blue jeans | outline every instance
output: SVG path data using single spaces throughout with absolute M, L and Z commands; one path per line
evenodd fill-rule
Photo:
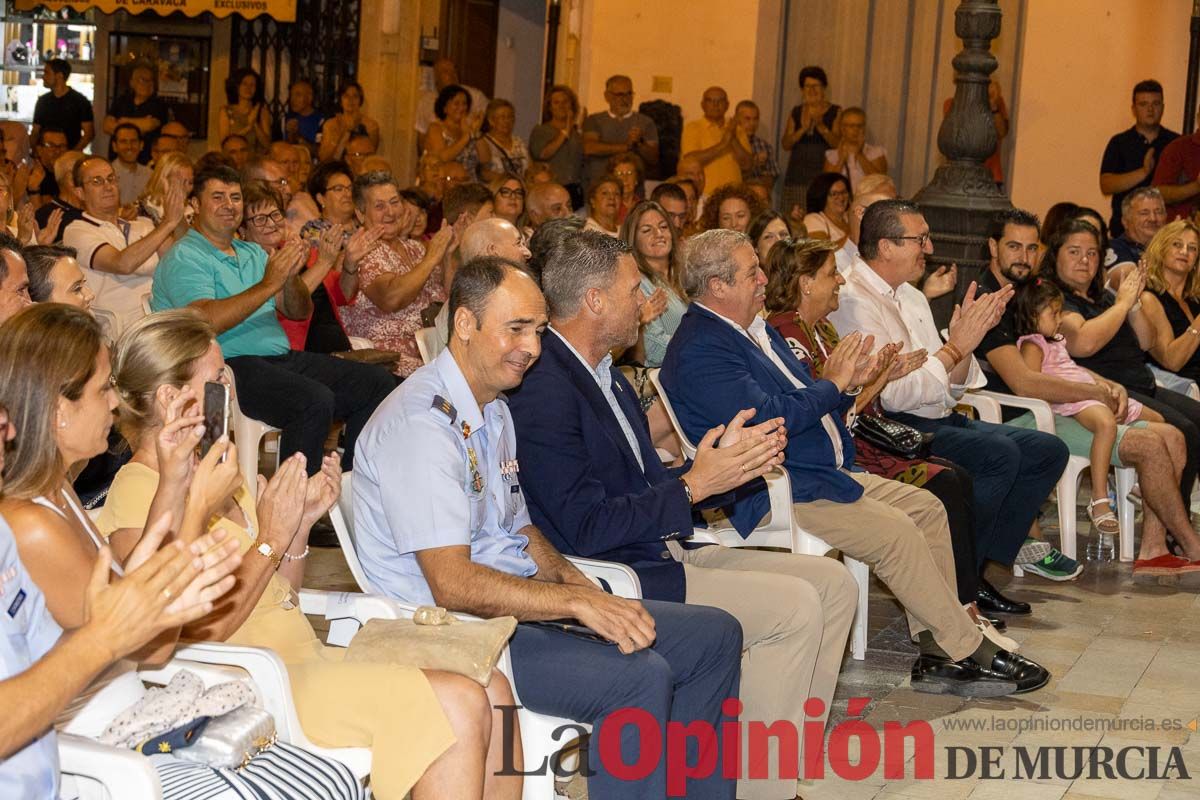
M 940 421 L 898 413 L 891 416 L 919 430 L 933 432 L 932 455 L 952 461 L 968 470 L 973 478 L 976 532 L 976 557 L 980 568 L 987 559 L 1006 565 L 1012 564 L 1044 501 L 1054 489 L 1068 461 L 1069 452 L 1065 444 L 1053 435 L 1006 425 L 975 421 L 955 412 Z
M 666 731 L 667 721 L 688 724 L 694 721 L 706 722 L 718 733 L 724 699 L 738 697 L 742 643 L 741 625 L 729 613 L 709 607 L 645 600 L 644 606 L 655 619 L 657 638 L 652 647 L 624 656 L 615 645 L 592 641 L 547 628 L 519 625 L 509 644 L 516 689 L 524 705 L 533 711 L 593 724 L 589 745 L 589 769 L 597 773 L 588 780 L 589 797 L 659 800 L 667 796 Z M 658 762 L 651 774 L 638 781 L 626 781 L 609 773 L 600 759 L 601 730 L 608 715 L 622 708 L 638 708 L 650 713 L 662 735 L 663 752 L 639 757 L 642 744 L 638 726 L 625 724 L 619 733 L 622 763 L 632 766 L 644 760 Z M 733 800 L 737 781 L 721 777 L 721 758 L 718 753 L 712 776 L 687 781 L 687 798 Z M 699 754 L 695 738 L 689 741 L 687 764 L 696 765 Z

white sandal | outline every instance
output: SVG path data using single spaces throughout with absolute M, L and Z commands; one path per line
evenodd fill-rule
M 1087 513 L 1094 529 L 1101 534 L 1115 535 L 1119 533 L 1119 524 L 1117 518 L 1113 512 L 1108 497 L 1091 501 L 1087 507 Z M 1101 505 L 1107 506 L 1108 510 L 1099 514 L 1094 513 L 1094 509 Z

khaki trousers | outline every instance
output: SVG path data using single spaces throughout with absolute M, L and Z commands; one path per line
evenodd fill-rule
M 792 505 L 796 524 L 835 548 L 869 565 L 905 608 L 912 635 L 928 629 L 939 646 L 954 660 L 965 658 L 977 649 L 983 637 L 958 601 L 955 587 L 955 568 L 946 513 L 940 501 L 923 489 L 863 472 L 848 474 L 864 487 L 864 496 L 852 504 L 820 500 Z
M 857 602 L 857 585 L 843 565 L 834 559 L 785 553 L 709 546 L 686 550 L 671 542 L 671 551 L 684 563 L 687 603 L 721 608 L 734 616 L 742 625 L 744 646 L 740 697 L 743 704 L 741 776 L 737 785 L 737 797 L 746 800 L 790 800 L 796 796 L 796 779 L 780 779 L 779 739 L 771 738 L 765 762 L 750 764 L 746 723 L 787 721 L 796 727 L 798 768 L 803 773 L 802 740 L 806 718 L 804 704 L 809 697 L 820 699 L 824 706 L 821 723 L 827 718 Z M 768 777 L 749 780 L 751 767 Z

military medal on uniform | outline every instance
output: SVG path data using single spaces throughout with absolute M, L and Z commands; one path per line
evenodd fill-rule
M 502 478 L 506 483 L 510 483 L 515 480 L 519 471 L 519 465 L 517 459 L 509 459 L 501 461 L 501 474 Z
M 475 450 L 473 446 L 467 445 L 467 453 L 472 476 L 471 486 L 473 491 L 477 493 L 482 492 L 484 485 L 483 478 L 478 469 L 478 458 Z M 461 429 L 464 440 L 468 440 L 471 434 L 471 427 L 465 420 L 461 422 Z

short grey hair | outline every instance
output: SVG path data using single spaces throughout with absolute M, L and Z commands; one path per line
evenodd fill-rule
M 1121 213 L 1123 218 L 1131 212 L 1133 203 L 1140 199 L 1147 198 L 1153 199 L 1165 205 L 1164 199 L 1160 191 L 1157 187 L 1149 186 L 1135 189 L 1131 191 L 1122 198 L 1121 205 Z
M 354 179 L 352 190 L 352 196 L 354 204 L 360 211 L 365 208 L 366 192 L 370 189 L 390 185 L 399 193 L 400 187 L 397 181 L 390 173 L 380 170 L 375 170 L 363 174 Z
M 594 231 L 585 230 L 563 238 L 542 268 L 541 283 L 551 316 L 558 318 L 572 318 L 579 310 L 587 291 L 594 288 L 607 288 L 615 279 L 620 257 L 633 254 L 630 247 L 619 239 Z
M 736 265 L 732 258 L 733 251 L 744 244 L 754 247 L 749 237 L 743 233 L 726 229 L 714 229 L 695 235 L 686 241 L 682 273 L 680 279 L 681 287 L 690 301 L 704 296 L 713 277 L 727 284 L 735 283 Z

